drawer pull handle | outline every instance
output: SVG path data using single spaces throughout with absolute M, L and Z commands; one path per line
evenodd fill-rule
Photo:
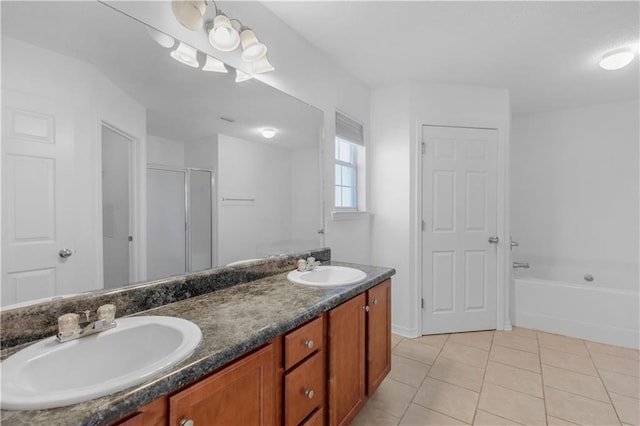
M 314 341 L 312 340 L 306 340 L 304 344 L 308 349 L 312 349 L 314 345 Z
M 305 392 L 304 392 L 307 397 L 307 398 L 312 399 L 314 396 L 314 391 L 312 390 L 305 390 Z
M 376 299 L 373 300 L 373 305 L 377 305 L 378 304 L 378 300 Z
M 367 304 L 366 306 L 364 306 L 361 308 L 367 312 L 369 312 L 370 308 Z
M 179 425 L 182 426 L 194 426 L 194 421 L 190 419 L 181 419 Z

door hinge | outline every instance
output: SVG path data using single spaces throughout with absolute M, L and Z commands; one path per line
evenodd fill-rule
M 426 152 L 426 143 L 424 142 L 422 142 L 421 146 L 421 150 L 422 154 L 425 154 Z
M 425 299 L 421 298 L 421 308 L 424 309 L 424 300 Z
M 133 241 L 133 236 L 128 236 L 128 241 L 131 242 Z
M 424 232 L 426 228 L 426 225 L 424 220 L 422 220 L 421 223 L 421 230 Z

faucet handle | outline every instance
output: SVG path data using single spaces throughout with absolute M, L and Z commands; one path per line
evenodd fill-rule
M 64 338 L 76 334 L 79 330 L 79 315 L 75 313 L 67 313 L 58 317 L 58 333 L 60 337 Z
M 97 311 L 98 320 L 105 320 L 108 324 L 114 322 L 115 319 L 116 307 L 114 304 L 106 304 L 100 306 Z
M 305 271 L 307 266 L 307 261 L 303 259 L 299 259 L 297 262 L 297 270 L 303 272 L 301 271 Z

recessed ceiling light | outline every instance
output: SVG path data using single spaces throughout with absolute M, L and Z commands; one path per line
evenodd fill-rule
M 630 64 L 634 57 L 633 51 L 630 48 L 626 47 L 624 48 L 616 49 L 608 52 L 603 55 L 601 60 L 599 63 L 600 67 L 606 70 L 617 70 L 622 68 Z
M 262 132 L 263 137 L 269 139 L 273 138 L 276 134 L 276 131 L 273 129 L 267 128 L 269 129 L 263 129 Z

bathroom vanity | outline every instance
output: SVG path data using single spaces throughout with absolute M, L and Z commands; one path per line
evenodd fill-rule
M 42 410 L 16 411 L 2 410 L 0 419 L 3 423 L 15 425 L 40 424 L 72 425 L 184 425 L 247 424 L 304 425 L 349 424 L 390 370 L 390 328 L 391 276 L 395 273 L 394 269 L 354 265 L 368 274 L 363 282 L 348 286 L 322 288 L 291 283 L 285 278 L 297 259 L 291 258 L 261 261 L 254 265 L 218 269 L 218 279 L 236 277 L 239 282 L 192 297 L 140 311 L 134 315 L 158 315 L 184 318 L 198 325 L 202 332 L 202 341 L 190 357 L 153 380 L 114 394 L 65 407 Z M 116 297 L 116 305 L 125 300 L 143 299 L 139 297 Z M 87 299 L 94 303 L 102 303 L 108 295 Z M 16 348 L 3 349 L 3 358 L 15 352 Z M 139 291 L 149 291 L 154 284 L 145 284 Z

